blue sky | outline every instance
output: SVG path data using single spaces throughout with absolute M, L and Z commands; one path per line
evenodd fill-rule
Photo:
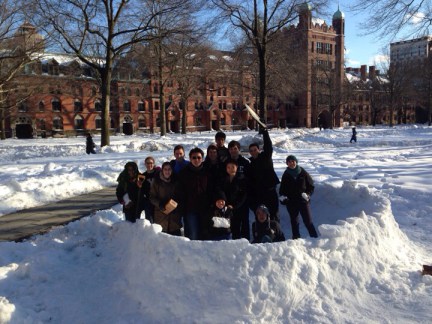
M 365 32 L 359 26 L 367 20 L 367 16 L 363 14 L 354 14 L 347 9 L 349 4 L 353 2 L 349 0 L 344 0 L 338 2 L 341 4 L 339 5 L 340 9 L 345 15 L 345 46 L 346 50 L 345 57 L 347 67 L 358 67 L 363 64 L 370 65 L 377 65 L 378 69 L 380 66 L 380 61 L 385 60 L 384 53 L 385 53 L 384 46 L 388 51 L 389 47 L 389 42 L 385 40 L 380 40 L 377 35 L 360 35 Z M 330 8 L 331 16 L 329 17 L 322 17 L 326 22 L 327 24 L 331 24 L 332 17 L 333 13 L 337 11 L 338 5 L 336 0 L 335 4 L 331 5 L 331 10 Z

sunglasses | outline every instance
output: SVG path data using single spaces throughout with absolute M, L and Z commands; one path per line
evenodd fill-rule
M 200 156 L 192 156 L 191 159 L 196 160 L 200 160 L 203 158 Z

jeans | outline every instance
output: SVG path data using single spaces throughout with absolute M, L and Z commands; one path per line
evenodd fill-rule
M 200 221 L 200 214 L 197 212 L 187 212 L 184 218 L 184 232 L 185 236 L 189 238 L 191 240 L 196 240 L 200 239 L 200 230 L 201 226 Z

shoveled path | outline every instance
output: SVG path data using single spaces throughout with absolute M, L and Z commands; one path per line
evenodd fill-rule
M 42 234 L 47 232 L 53 227 L 66 224 L 70 222 L 91 214 L 99 210 L 109 209 L 114 205 L 118 203 L 115 193 L 115 187 L 109 187 L 101 190 L 81 195 L 47 205 L 40 206 L 19 211 L 15 213 L 0 216 L 0 241 L 20 241 L 36 234 Z

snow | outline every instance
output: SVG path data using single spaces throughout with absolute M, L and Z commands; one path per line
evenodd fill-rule
M 338 323 L 427 323 L 432 319 L 432 276 L 421 276 L 421 265 L 432 263 L 431 225 L 432 128 L 421 125 L 392 127 L 357 127 L 359 141 L 350 145 L 351 128 L 320 131 L 316 129 L 271 130 L 270 134 L 274 144 L 274 163 L 277 174 L 281 176 L 286 166 L 284 162 L 287 155 L 294 154 L 315 180 L 316 190 L 311 198 L 312 214 L 321 236 L 317 239 L 308 238 L 302 223 L 302 239 L 270 244 L 251 244 L 245 240 L 213 242 L 190 241 L 186 238 L 169 236 L 161 232 L 161 227 L 140 219 L 136 224 L 124 223 L 120 204 L 21 243 L 0 242 L 0 323 Z M 158 165 L 172 158 L 173 145 L 182 143 L 188 152 L 194 145 L 205 149 L 214 139 L 215 132 L 186 134 L 117 136 L 111 137 L 111 145 L 92 155 L 85 155 L 85 138 L 68 138 L 21 140 L 11 139 L 0 142 L 0 215 L 115 185 L 117 176 L 127 161 L 137 161 L 142 171 L 145 156 L 153 155 Z M 227 132 L 227 141 L 238 140 L 245 149 L 249 143 L 261 139 L 255 131 Z M 281 205 L 281 225 L 286 237 L 292 236 L 285 207 Z

